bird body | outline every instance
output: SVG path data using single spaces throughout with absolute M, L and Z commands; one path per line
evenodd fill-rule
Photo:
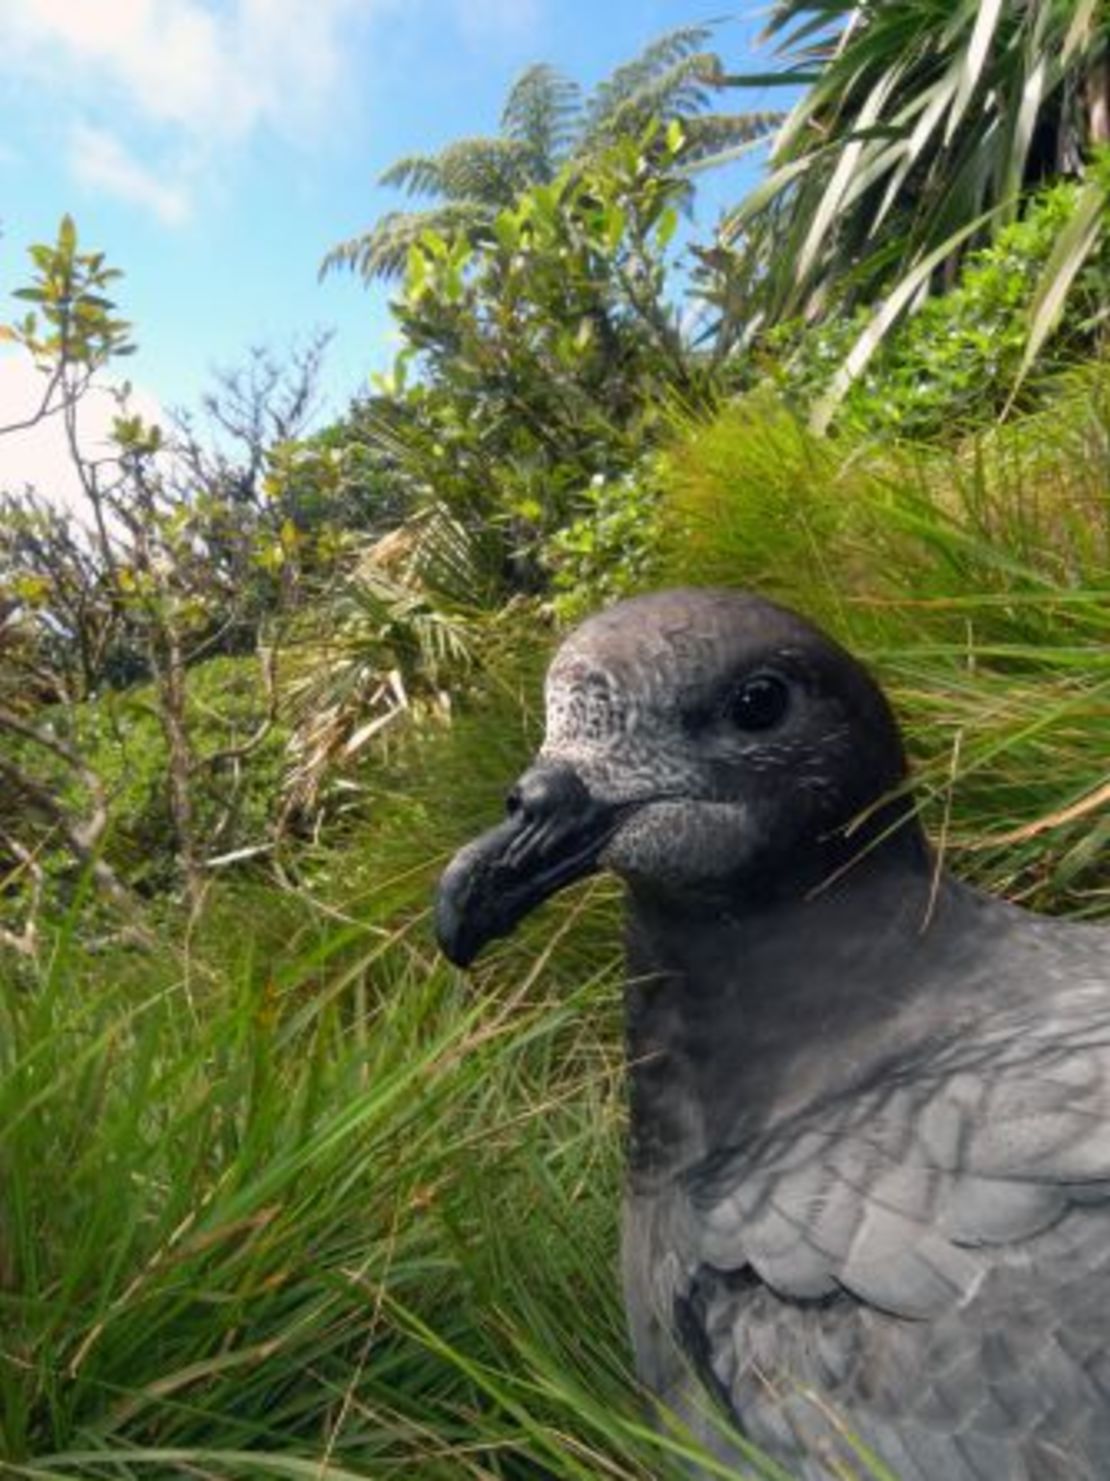
M 880 690 L 854 660 L 794 614 L 741 593 L 687 590 L 626 602 L 587 623 L 565 643 L 550 671 L 545 746 L 511 802 L 508 822 L 462 851 L 443 879 L 438 924 L 447 951 L 462 960 L 572 876 L 609 866 L 628 882 L 629 1174 L 621 1241 L 625 1301 L 640 1378 L 721 1460 L 742 1470 L 753 1445 L 805 1480 L 867 1473 L 868 1452 L 905 1481 L 1038 1481 L 1110 1477 L 1110 940 L 1106 929 L 1038 917 L 967 887 L 939 871 L 905 799 L 905 763 L 897 728 Z
M 641 1375 L 721 1459 L 743 1460 L 704 1393 L 713 1392 L 752 1442 L 805 1478 L 828 1477 L 833 1458 L 867 1474 L 839 1429 L 844 1425 L 906 1481 L 1110 1475 L 1110 1310 L 1103 1296 L 1110 1278 L 1110 1009 L 1103 932 L 1042 922 L 947 881 L 922 932 L 931 881 L 905 879 L 854 955 L 835 923 L 852 902 L 831 895 L 820 919 L 743 923 L 696 935 L 690 962 L 629 988 L 632 1124 L 624 1248 L 625 1295 Z M 744 969 L 726 982 L 703 969 L 722 949 Z M 803 930 L 812 976 L 792 978 Z M 875 900 L 871 881 L 855 886 Z

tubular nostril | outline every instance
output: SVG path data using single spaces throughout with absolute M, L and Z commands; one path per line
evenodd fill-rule
M 506 808 L 510 818 L 522 813 L 526 821 L 533 823 L 563 813 L 571 815 L 582 811 L 589 806 L 590 798 L 587 788 L 572 768 L 566 765 L 541 764 L 526 772 L 506 798 Z

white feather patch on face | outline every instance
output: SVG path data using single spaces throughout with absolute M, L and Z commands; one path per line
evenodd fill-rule
M 546 732 L 540 755 L 543 760 L 573 765 L 593 795 L 604 802 L 625 802 L 648 798 L 661 792 L 678 793 L 694 782 L 693 770 L 680 751 L 669 757 L 666 739 L 657 726 L 646 724 L 644 711 L 617 676 L 598 663 L 577 656 L 553 664 L 546 686 Z
M 546 684 L 546 746 L 556 749 L 583 743 L 602 745 L 614 738 L 627 733 L 636 721 L 635 708 L 613 675 L 600 665 L 581 661 L 554 666 Z

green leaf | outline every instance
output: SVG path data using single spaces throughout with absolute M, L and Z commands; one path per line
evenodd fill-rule
M 666 249 L 672 239 L 677 228 L 679 218 L 677 209 L 673 206 L 669 206 L 661 214 L 656 229 L 656 239 L 658 247 L 661 251 Z
M 1080 0 L 1076 7 L 1063 43 L 1061 54 L 1061 64 L 1066 66 L 1075 52 L 1091 42 L 1094 22 L 1099 6 L 1100 0 Z
M 807 278 L 821 248 L 828 230 L 840 209 L 843 200 L 852 185 L 854 176 L 864 155 L 865 139 L 853 139 L 842 147 L 831 178 L 811 223 L 799 254 L 796 271 L 799 279 Z M 868 129 L 878 118 L 886 102 L 901 79 L 903 68 L 896 66 L 882 76 L 870 93 L 861 111 L 853 133 Z
M 1058 323 L 1069 291 L 1077 275 L 1101 238 L 1104 230 L 1104 215 L 1110 196 L 1107 187 L 1098 179 L 1090 179 L 1080 190 L 1072 217 L 1060 234 L 1038 282 L 1030 310 L 1030 327 L 1021 364 L 1007 406 L 1008 410 L 1046 340 Z
M 731 74 L 724 74 L 721 79 L 722 85 L 731 87 L 760 88 L 771 86 L 809 86 L 820 80 L 822 74 L 818 71 L 797 68 L 774 72 Z
M 979 0 L 975 23 L 967 50 L 962 60 L 957 92 L 949 118 L 945 143 L 950 143 L 979 82 L 1005 0 Z
M 624 235 L 627 219 L 625 210 L 618 203 L 610 203 L 605 210 L 603 220 L 603 234 L 606 247 L 611 253 L 616 251 L 620 245 Z
M 988 222 L 996 211 L 987 212 L 959 229 L 920 261 L 900 280 L 869 321 L 838 370 L 828 390 L 817 402 L 809 421 L 815 431 L 824 432 L 851 385 L 857 379 L 886 335 L 917 294 L 925 288 L 936 269 L 970 236 Z
M 520 226 L 514 212 L 505 210 L 498 213 L 493 222 L 494 233 L 501 246 L 508 251 L 512 251 L 519 245 L 520 237 Z
M 758 185 L 728 217 L 725 223 L 725 235 L 729 238 L 738 235 L 742 227 L 757 215 L 777 197 L 800 175 L 812 168 L 815 155 L 806 155 L 779 168 Z
M 1015 198 L 1015 203 L 1023 181 L 1030 147 L 1045 91 L 1047 68 L 1047 58 L 1041 57 L 1025 80 L 1021 101 L 1013 126 L 1013 138 L 1007 163 L 1006 194 Z

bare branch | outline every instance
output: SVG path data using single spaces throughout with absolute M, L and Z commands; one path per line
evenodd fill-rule
M 14 422 L 0 425 L 0 435 L 16 432 L 29 429 L 43 420 L 64 410 L 65 404 L 64 400 L 52 406 L 50 404 L 53 394 L 63 379 L 64 365 L 59 363 L 51 373 L 47 381 L 45 390 L 38 407 L 30 416 Z
M 74 858 L 90 870 L 99 887 L 119 907 L 134 914 L 137 902 L 109 865 L 95 850 L 107 824 L 108 816 L 103 784 L 93 771 L 63 743 L 41 734 L 6 711 L 0 711 L 0 726 L 42 746 L 74 767 L 93 797 L 93 812 L 82 824 L 75 824 L 60 801 L 47 786 L 5 757 L 0 756 L 0 778 L 27 798 L 31 805 L 44 815 Z

